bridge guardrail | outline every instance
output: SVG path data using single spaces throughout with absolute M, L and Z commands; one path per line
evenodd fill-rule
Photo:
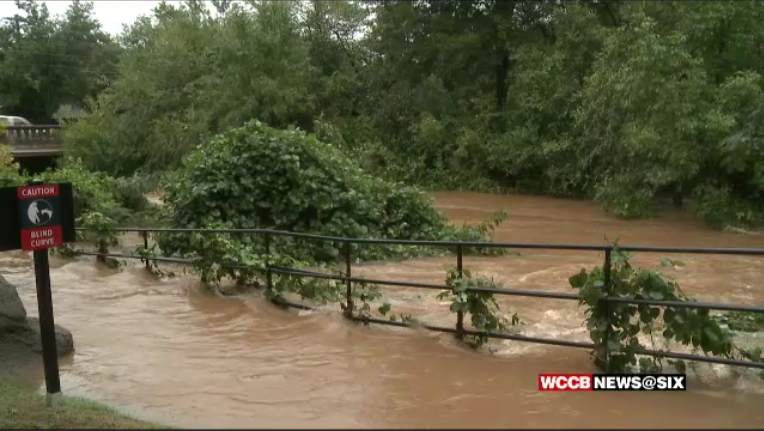
M 611 256 L 616 247 L 608 245 L 545 244 L 529 243 L 432 241 L 346 238 L 263 229 L 184 229 L 162 228 L 114 228 L 113 232 L 138 232 L 148 248 L 148 233 L 193 233 L 263 235 L 266 255 L 270 254 L 269 241 L 272 236 L 284 236 L 334 242 L 344 244 L 343 258 L 346 268 L 345 275 L 333 275 L 293 268 L 285 268 L 267 265 L 265 271 L 268 288 L 272 286 L 272 273 L 344 281 L 347 285 L 345 314 L 351 319 L 364 322 L 399 327 L 408 327 L 408 323 L 353 315 L 353 283 L 367 283 L 437 290 L 450 290 L 450 286 L 438 284 L 352 277 L 351 244 L 375 244 L 450 247 L 455 249 L 457 271 L 461 274 L 463 270 L 463 247 L 553 250 L 591 251 L 604 252 L 604 281 L 606 286 L 611 285 Z M 456 326 L 452 328 L 425 324 L 420 326 L 432 331 L 462 335 L 470 335 L 567 347 L 590 349 L 596 348 L 592 342 L 561 340 L 512 334 L 483 332 L 463 329 L 463 312 L 458 311 Z M 664 307 L 679 307 L 699 309 L 764 313 L 764 307 L 692 301 L 682 302 L 631 298 L 627 297 L 605 296 L 600 300 L 609 303 L 643 304 Z M 655 247 L 637 246 L 617 246 L 619 250 L 630 252 L 665 253 L 670 254 L 700 254 L 764 256 L 764 249 Z M 646 349 L 638 349 L 635 354 L 665 358 L 764 369 L 764 363 L 734 359 Z M 570 293 L 503 288 L 467 288 L 474 292 L 489 292 L 493 294 L 579 301 L 579 294 Z M 163 256 L 146 257 L 135 255 L 77 251 L 78 254 L 123 259 L 139 259 L 146 262 L 148 268 L 151 261 L 185 264 L 193 264 L 191 259 Z M 300 308 L 311 308 L 304 305 L 284 301 L 284 305 Z M 233 262 L 226 266 L 231 268 L 244 267 L 239 263 Z M 77 231 L 86 231 L 82 227 Z
M 43 149 L 48 150 L 61 150 L 61 127 L 57 125 L 34 125 L 32 126 L 15 126 L 7 127 L 3 133 L 0 133 L 0 143 L 9 145 L 17 152 L 31 151 Z
M 9 142 L 15 142 L 46 141 L 54 141 L 59 140 L 61 127 L 57 125 L 34 125 L 32 126 L 10 126 L 5 129 L 4 136 Z

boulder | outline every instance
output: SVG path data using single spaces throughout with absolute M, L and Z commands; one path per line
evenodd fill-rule
M 10 283 L 0 274 L 0 329 L 18 326 L 24 326 L 26 322 L 27 313 L 17 291 L 16 287 Z
M 35 353 L 42 353 L 39 318 L 27 318 L 27 313 L 14 285 L 8 282 L 0 274 L 0 344 L 7 348 L 14 346 L 23 346 Z M 74 351 L 74 345 L 72 333 L 59 325 L 55 325 L 57 352 L 59 356 L 66 356 Z
M 73 336 L 70 331 L 58 325 L 55 325 L 55 334 L 58 356 L 65 356 L 74 352 L 74 345 Z M 40 331 L 39 318 L 29 318 L 27 321 L 29 327 L 34 333 L 30 341 L 30 346 L 35 353 L 42 353 L 42 348 Z
M 29 318 L 24 325 L 10 327 L 0 330 L 0 350 L 6 350 L 10 349 L 23 350 L 38 354 L 42 354 L 42 347 L 40 330 L 39 325 L 39 319 L 35 318 Z M 55 325 L 57 352 L 59 357 L 70 355 L 74 350 L 73 335 L 67 330 L 59 325 Z

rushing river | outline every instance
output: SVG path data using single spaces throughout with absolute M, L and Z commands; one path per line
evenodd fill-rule
M 455 344 L 449 335 L 378 326 L 364 327 L 347 323 L 334 307 L 311 312 L 282 311 L 261 298 L 226 298 L 202 294 L 195 278 L 183 276 L 159 282 L 136 265 L 116 271 L 98 267 L 90 257 L 70 262 L 56 261 L 52 272 L 54 304 L 57 322 L 73 331 L 77 351 L 72 360 L 62 362 L 62 381 L 65 393 L 86 395 L 179 427 L 315 427 L 400 428 L 621 427 L 747 428 L 764 426 L 764 384 L 749 376 L 737 374 L 724 367 L 702 367 L 692 378 L 687 393 L 538 393 L 537 374 L 547 372 L 593 372 L 586 350 L 512 342 L 497 343 L 493 354 L 470 351 Z M 764 248 L 764 237 L 711 231 L 686 214 L 668 212 L 654 220 L 625 222 L 608 217 L 593 203 L 535 197 L 497 196 L 468 193 L 436 193 L 437 206 L 456 223 L 481 221 L 502 207 L 511 215 L 496 233 L 496 240 L 519 242 L 575 243 L 602 244 L 617 237 L 625 245 Z M 698 299 L 764 305 L 764 259 L 732 256 L 674 255 L 687 265 L 663 270 L 679 281 L 687 294 Z M 602 254 L 590 252 L 525 251 L 500 257 L 465 257 L 465 267 L 511 287 L 570 292 L 567 278 L 582 268 L 601 264 Z M 507 297 L 500 302 L 507 313 L 517 312 L 523 323 L 518 329 L 522 334 L 586 341 L 582 311 L 575 302 L 547 299 Z M 455 318 L 432 291 L 403 288 L 383 288 L 394 311 L 410 313 L 430 323 L 452 326 Z M 364 265 L 356 271 L 370 277 L 443 283 L 445 264 L 454 264 L 454 258 L 430 258 L 403 262 Z M 31 258 L 21 253 L 0 254 L 0 272 L 17 286 L 31 315 L 36 309 Z M 663 255 L 637 254 L 633 263 L 657 268 Z M 36 385 L 42 384 L 42 373 L 28 377 Z

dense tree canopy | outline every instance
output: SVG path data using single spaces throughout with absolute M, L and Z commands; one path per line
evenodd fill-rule
M 25 117 L 34 122 L 51 123 L 62 106 L 83 107 L 88 97 L 96 97 L 108 84 L 114 75 L 120 47 L 100 29 L 100 24 L 93 17 L 91 3 L 74 1 L 63 17 L 51 17 L 45 5 L 29 0 L 20 0 L 15 3 L 23 13 L 10 17 L 0 17 L 0 103 L 8 113 Z
M 33 1 L 18 2 L 25 14 L 0 23 L 0 103 L 13 113 L 46 122 L 62 104 L 86 105 L 90 116 L 67 128 L 66 148 L 91 168 L 119 175 L 172 169 L 206 137 L 240 126 L 254 117 L 277 129 L 296 125 L 343 149 L 371 172 L 392 179 L 431 188 L 475 188 L 508 187 L 519 191 L 596 199 L 617 216 L 636 217 L 651 215 L 657 200 L 665 199 L 687 206 L 715 226 L 756 224 L 762 222 L 764 183 L 764 79 L 764 4 L 753 2 L 560 2 L 486 0 L 348 1 L 216 1 L 210 10 L 203 1 L 193 0 L 180 7 L 162 5 L 124 30 L 115 43 L 100 30 L 87 3 L 75 3 L 65 17 L 53 17 Z

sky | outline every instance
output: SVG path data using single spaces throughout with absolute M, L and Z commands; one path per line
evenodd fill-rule
M 96 18 L 101 22 L 102 26 L 105 31 L 114 35 L 121 33 L 123 24 L 132 24 L 139 15 L 151 14 L 152 9 L 158 5 L 161 1 L 147 0 L 134 1 L 122 0 L 94 0 L 94 13 Z M 52 15 L 63 14 L 71 2 L 67 0 L 45 0 L 38 3 L 45 3 Z M 19 12 L 13 0 L 0 0 L 0 18 L 10 17 Z M 183 1 L 167 1 L 167 3 L 174 4 L 179 4 Z

